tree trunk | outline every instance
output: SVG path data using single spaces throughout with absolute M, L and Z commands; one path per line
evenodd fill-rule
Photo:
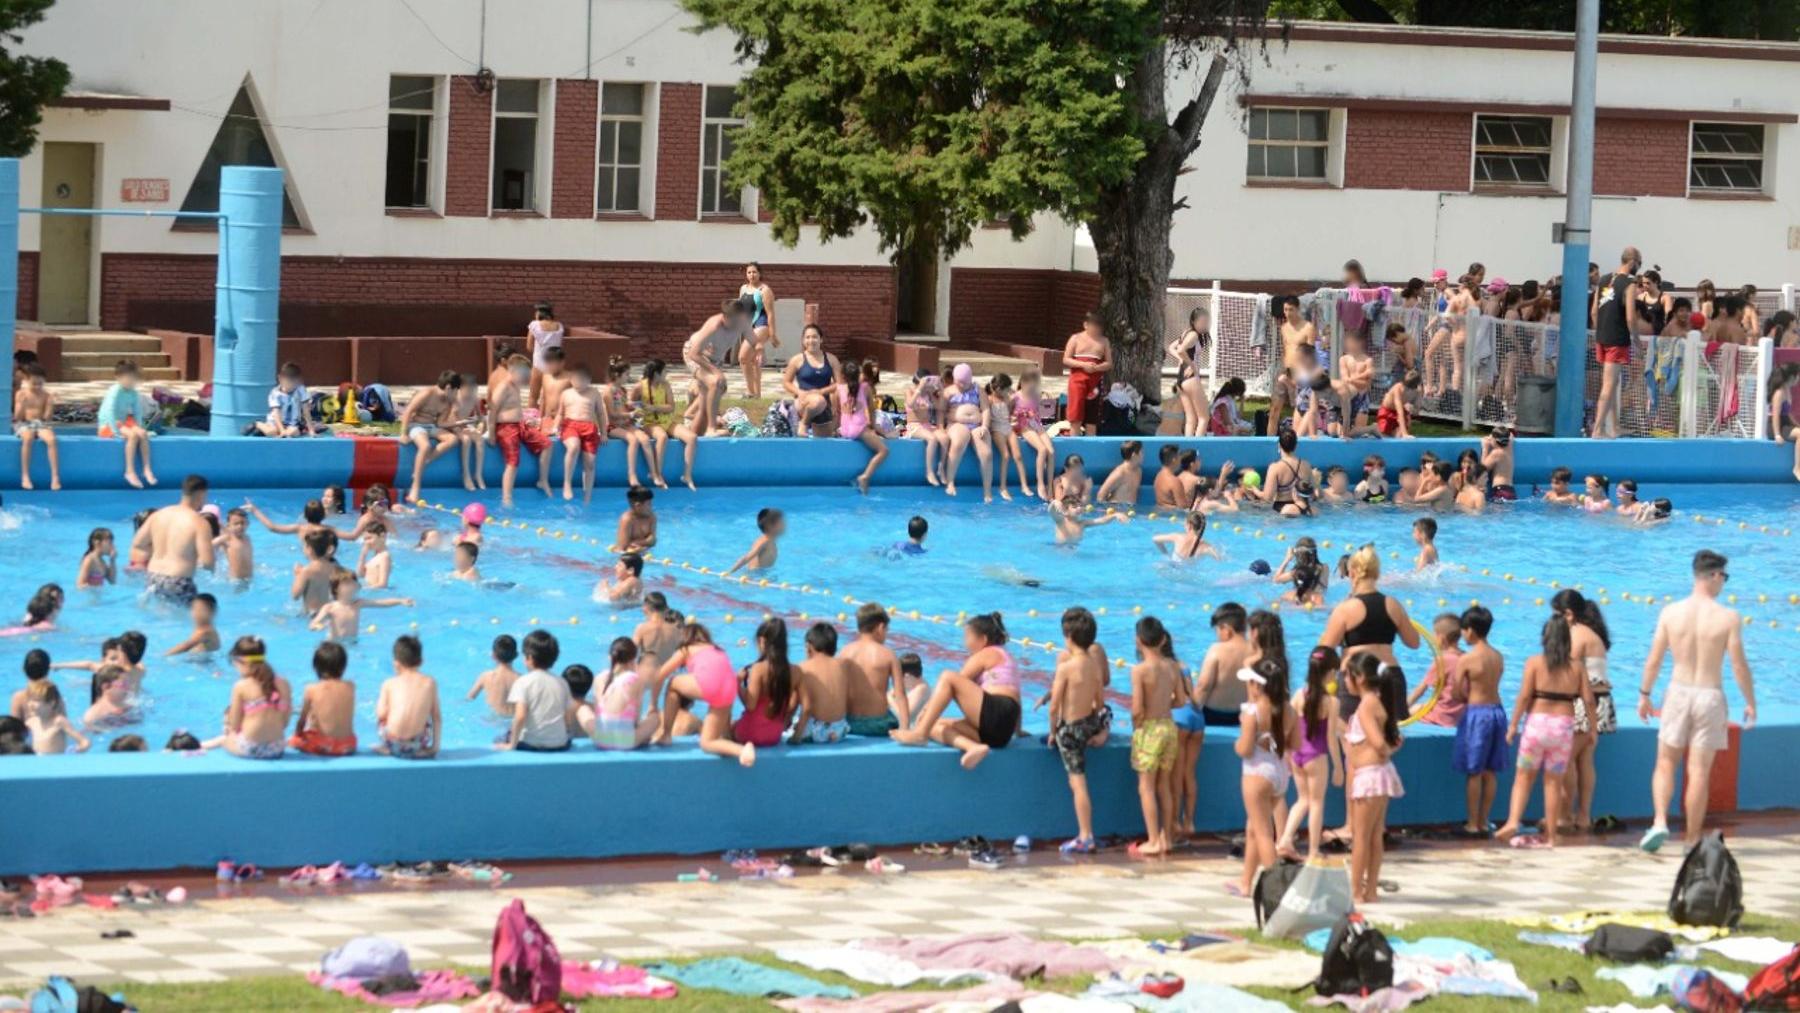
M 1173 258 L 1170 240 L 1173 213 L 1178 209 L 1174 194 L 1177 177 L 1187 157 L 1197 145 L 1198 134 L 1224 75 L 1226 57 L 1215 53 L 1199 94 L 1170 122 L 1166 105 L 1167 51 L 1163 45 L 1150 48 L 1125 85 L 1139 122 L 1145 124 L 1147 151 L 1131 179 L 1102 193 L 1089 230 L 1095 245 L 1101 285 L 1100 313 L 1114 348 L 1115 367 L 1111 379 L 1132 384 L 1147 401 L 1160 404 L 1163 398 L 1161 371 L 1166 357 L 1164 311 Z

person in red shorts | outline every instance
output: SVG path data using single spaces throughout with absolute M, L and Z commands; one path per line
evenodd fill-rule
M 555 410 L 555 430 L 565 450 L 563 495 L 565 500 L 573 500 L 572 480 L 577 453 L 581 454 L 584 501 L 591 501 L 598 447 L 604 442 L 608 423 L 606 407 L 598 389 L 593 387 L 591 372 L 586 365 L 576 365 L 570 371 L 570 384 L 562 393 Z
M 536 426 L 528 426 L 523 423 L 523 391 L 529 383 L 531 371 L 530 359 L 516 353 L 507 360 L 505 373 L 495 375 L 503 378 L 489 392 L 490 410 L 487 417 L 487 440 L 500 448 L 505 464 L 502 481 L 502 504 L 509 508 L 513 506 L 513 490 L 520 458 L 520 448 L 523 443 L 538 459 L 538 488 L 549 497 L 550 454 L 553 444 L 549 435 Z
M 1595 358 L 1603 369 L 1591 436 L 1597 439 L 1616 438 L 1621 367 L 1630 365 L 1633 335 L 1646 329 L 1637 309 L 1642 296 L 1638 276 L 1643 257 L 1636 248 L 1628 246 L 1623 250 L 1618 270 L 1602 279 L 1594 298 Z
M 1377 412 L 1376 427 L 1382 437 L 1411 438 L 1410 426 L 1420 394 L 1423 378 L 1417 370 L 1407 370 L 1399 384 L 1389 387 Z
M 1070 424 L 1070 435 L 1095 435 L 1097 431 L 1099 399 L 1102 395 L 1104 378 L 1113 365 L 1111 344 L 1102 329 L 1103 321 L 1097 311 L 1085 314 L 1082 330 L 1070 336 L 1065 347 L 1063 364 L 1069 372 L 1067 418 Z

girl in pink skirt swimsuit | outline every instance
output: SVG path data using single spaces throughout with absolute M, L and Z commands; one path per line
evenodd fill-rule
M 1347 673 L 1359 701 L 1343 736 L 1354 772 L 1348 792 L 1352 831 L 1351 887 L 1354 900 L 1359 904 L 1375 903 L 1384 848 L 1385 821 L 1389 800 L 1404 795 L 1402 784 L 1391 758 L 1402 742 L 1397 718 L 1405 707 L 1403 682 L 1397 667 L 1382 662 L 1375 654 L 1358 654 L 1349 665 Z

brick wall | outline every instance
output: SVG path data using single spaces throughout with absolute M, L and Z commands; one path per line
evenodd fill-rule
M 383 334 L 454 335 L 522 332 L 534 300 L 551 299 L 561 319 L 634 337 L 633 355 L 678 358 L 681 344 L 741 283 L 742 264 L 310 257 L 289 256 L 282 261 L 282 334 L 287 337 Z M 217 263 L 213 255 L 103 254 L 101 316 L 105 327 L 210 329 Z M 892 268 L 765 264 L 765 274 L 783 297 L 820 304 L 819 318 L 836 349 L 852 337 L 891 338 L 895 319 L 895 281 Z M 784 335 L 784 353 L 797 348 L 798 335 Z
M 1595 129 L 1594 191 L 1597 195 L 1682 197 L 1686 195 L 1689 123 L 1681 120 L 1607 118 L 1597 118 Z
M 485 217 L 489 210 L 491 155 L 492 92 L 480 93 L 475 90 L 475 77 L 453 76 L 449 82 L 445 211 L 446 215 Z
M 1344 185 L 1348 188 L 1403 189 L 1467 192 L 1471 183 L 1472 116 L 1467 113 L 1395 111 L 1355 109 L 1346 114 Z
M 982 268 L 952 268 L 951 280 L 949 330 L 953 342 L 983 340 L 1060 347 L 1080 327 L 1084 314 L 1098 306 L 1100 290 L 1099 276 L 1090 273 L 1045 269 Z
M 34 251 L 21 251 L 19 255 L 18 278 L 18 288 L 16 304 L 16 320 L 35 320 L 37 316 L 38 300 L 38 253 Z
M 653 205 L 655 219 L 695 221 L 699 212 L 699 176 L 703 87 L 697 84 L 663 82 L 658 88 L 656 155 L 656 191 Z
M 551 189 L 551 216 L 558 218 L 590 218 L 595 211 L 596 151 L 599 81 L 560 78 L 555 84 L 553 158 Z

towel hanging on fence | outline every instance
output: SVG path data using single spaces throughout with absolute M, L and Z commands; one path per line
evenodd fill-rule
M 1738 362 L 1742 346 L 1734 343 L 1725 343 L 1720 346 L 1716 368 L 1718 376 L 1719 390 L 1716 424 L 1722 428 L 1728 425 L 1738 413 L 1740 405 L 1738 374 Z
M 1659 337 L 1651 336 L 1646 340 L 1649 346 L 1645 361 L 1645 380 L 1649 413 L 1654 416 L 1661 398 L 1674 396 L 1679 385 L 1682 362 L 1682 338 L 1674 336 Z
M 1477 385 L 1484 385 L 1493 382 L 1496 366 L 1495 318 L 1483 315 L 1475 318 L 1469 326 L 1465 354 L 1469 356 L 1475 371 Z

